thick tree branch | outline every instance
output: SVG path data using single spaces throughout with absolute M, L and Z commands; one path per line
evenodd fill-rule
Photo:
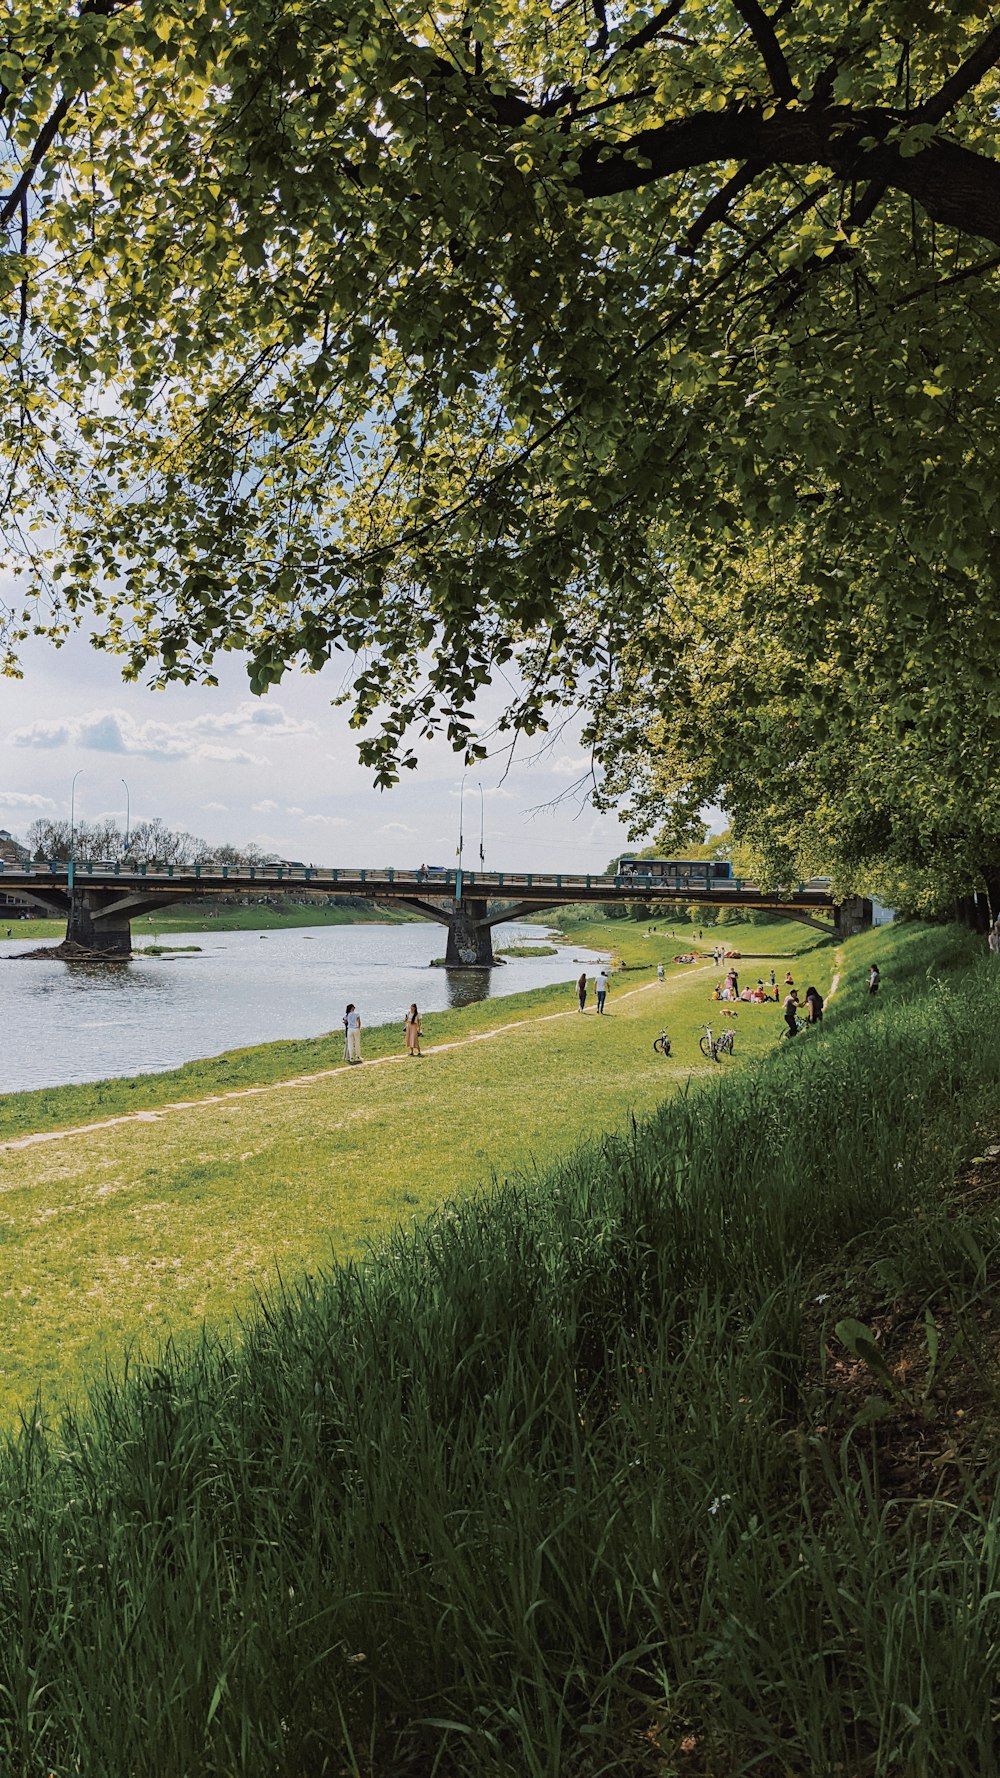
M 840 179 L 862 179 L 910 194 L 933 220 L 1000 245 L 1000 164 L 947 140 L 934 141 L 914 155 L 905 155 L 886 137 L 907 120 L 894 110 L 872 108 L 856 111 L 831 106 L 779 112 L 769 118 L 757 107 L 691 114 L 613 145 L 593 144 L 582 151 L 574 184 L 584 198 L 593 199 L 640 188 L 675 173 L 728 160 L 752 161 L 762 166 L 805 165 L 826 167 Z
M 796 89 L 772 23 L 756 0 L 733 0 L 736 9 L 749 29 L 763 61 L 776 97 L 785 102 L 795 99 Z

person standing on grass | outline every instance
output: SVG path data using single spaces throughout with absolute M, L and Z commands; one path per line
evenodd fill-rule
M 665 970 L 662 962 L 658 962 L 657 967 L 657 977 L 658 981 L 663 981 L 665 978 Z
M 880 985 L 880 972 L 877 964 L 873 964 L 870 968 L 869 975 L 869 982 L 868 986 L 870 995 L 877 995 Z
M 603 965 L 595 978 L 595 985 L 597 1004 L 597 1011 L 599 1015 L 604 1013 L 605 1003 L 609 983 L 609 979 Z
M 349 1064 L 361 1063 L 362 1059 L 360 1049 L 362 1022 L 360 1015 L 357 1011 L 354 1003 L 348 1003 L 344 1016 L 345 1040 L 345 1048 L 346 1058 Z
M 421 1021 L 416 1003 L 412 1003 L 405 1017 L 405 1031 L 407 1052 L 409 1056 L 421 1056 L 420 1044 L 421 1026 Z
M 585 1009 L 587 996 L 587 976 L 585 970 L 579 977 L 576 985 L 579 1009 L 582 1013 Z
M 824 1007 L 824 999 L 815 987 L 811 986 L 806 989 L 805 996 L 805 1004 L 809 1023 L 815 1025 L 822 1022 Z
M 786 997 L 783 1007 L 783 1016 L 787 1029 L 786 1035 L 791 1038 L 798 1034 L 798 1023 L 797 1016 L 799 1005 L 797 992 L 793 986 Z

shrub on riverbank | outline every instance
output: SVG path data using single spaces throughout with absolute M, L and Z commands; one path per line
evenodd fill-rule
M 49 1434 L 33 1422 L 6 1454 L 0 1475 L 0 1746 L 3 1766 L 22 1775 L 302 1778 L 336 1773 L 541 1778 L 760 1770 L 985 1775 L 997 1770 L 993 1733 L 996 1441 L 966 1441 L 935 1385 L 956 1326 L 972 1356 L 1000 1248 L 993 1202 L 955 1203 L 947 1190 L 985 1122 L 1000 1117 L 995 1032 L 1000 972 L 970 965 L 966 938 L 911 929 L 847 946 L 851 972 L 824 1027 L 711 1090 L 690 1091 L 621 1140 L 588 1149 L 538 1182 L 513 1182 L 445 1211 L 363 1268 L 344 1267 L 264 1303 L 239 1345 L 215 1341 L 106 1383 L 88 1416 Z M 934 1361 L 899 1377 L 849 1329 L 905 1301 Z M 890 1481 L 885 1454 L 922 1429 L 956 1460 L 945 1479 L 903 1487 Z M 884 1003 L 867 999 L 863 965 L 883 959 Z

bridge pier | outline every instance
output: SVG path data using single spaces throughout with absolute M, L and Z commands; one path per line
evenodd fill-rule
M 450 968 L 491 968 L 494 964 L 491 927 L 487 922 L 488 905 L 485 899 L 464 899 L 448 904 L 447 919 L 448 932 L 445 965 Z
M 120 911 L 104 912 L 109 905 L 122 899 L 120 891 L 78 890 L 71 891 L 66 940 L 99 953 L 110 960 L 117 959 L 127 960 L 131 955 L 131 935 L 129 913 Z
M 837 935 L 842 938 L 853 937 L 864 931 L 871 929 L 873 922 L 873 909 L 871 900 L 858 896 L 852 896 L 837 904 L 834 909 L 834 925 Z

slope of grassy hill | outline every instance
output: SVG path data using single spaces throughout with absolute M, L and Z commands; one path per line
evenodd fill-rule
M 1000 1074 L 995 1040 L 1000 974 L 964 934 L 906 928 L 845 945 L 841 985 L 823 1029 L 673 1095 L 660 1109 L 550 1166 L 455 1201 L 365 1264 L 334 1268 L 269 1293 L 241 1330 L 109 1375 L 85 1415 L 48 1430 L 34 1414 L 0 1462 L 0 1754 L 10 1771 L 218 1778 L 420 1777 L 467 1778 L 716 1778 L 723 1773 L 991 1778 L 998 1771 L 995 1601 L 999 1582 L 996 1329 L 1000 1312 Z M 609 1048 L 587 1052 L 593 1082 L 626 1026 L 576 1019 L 565 1026 Z M 884 973 L 878 1000 L 865 993 L 866 964 L 877 956 Z M 247 1154 L 242 1174 L 253 1191 L 258 1157 Z M 215 1230 L 216 1264 L 230 1259 Z

